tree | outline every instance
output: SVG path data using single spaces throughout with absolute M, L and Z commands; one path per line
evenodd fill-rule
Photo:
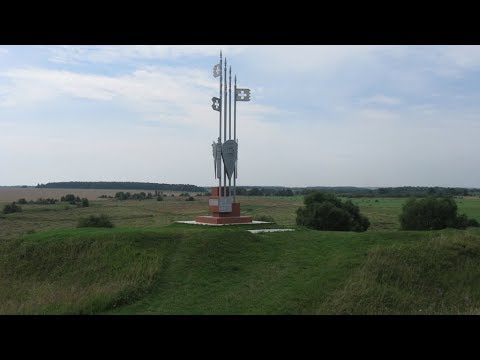
M 61 199 L 62 202 L 68 202 L 72 203 L 73 202 L 74 204 L 76 199 L 75 195 L 71 194 L 67 194 L 66 196 L 62 196 Z
M 315 191 L 304 197 L 304 201 L 305 207 L 298 208 L 296 221 L 297 225 L 301 225 L 318 230 L 343 231 L 355 231 L 359 232 L 367 230 L 370 224 L 368 218 L 361 214 L 358 207 L 349 200 L 343 202 L 333 193 L 326 193 Z
M 21 212 L 22 210 L 23 209 L 14 202 L 10 203 L 12 204 L 8 204 L 4 206 L 3 213 L 6 214 L 18 212 Z
M 464 229 L 469 226 L 477 226 L 478 222 L 473 219 L 469 219 L 465 214 L 457 215 L 457 206 L 454 199 L 450 196 L 446 197 L 436 197 L 430 196 L 422 199 L 411 198 L 406 201 L 402 208 L 402 212 L 399 217 L 402 230 L 437 230 L 447 228 L 453 228 Z
M 258 188 L 254 188 L 250 189 L 247 193 L 248 196 L 262 196 L 264 195 L 262 191 Z

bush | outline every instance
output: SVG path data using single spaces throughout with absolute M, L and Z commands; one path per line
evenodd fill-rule
M 469 219 L 465 214 L 457 215 L 457 206 L 453 197 L 436 197 L 431 196 L 421 199 L 411 198 L 406 201 L 402 208 L 402 212 L 400 215 L 401 230 L 436 230 L 448 228 L 453 228 L 464 229 L 469 226 L 478 226 L 478 222 L 474 219 Z
M 81 206 L 84 207 L 89 207 L 89 202 L 87 198 L 82 198 L 81 201 Z
M 113 223 L 111 221 L 108 217 L 107 215 L 103 214 L 99 216 L 92 215 L 87 218 L 83 218 L 79 220 L 77 227 L 79 228 L 84 227 L 103 227 L 110 228 L 114 227 Z
M 163 197 L 164 196 L 161 195 L 157 196 L 157 201 L 163 201 Z
M 115 198 L 118 200 L 126 200 L 130 198 L 131 194 L 128 192 L 124 193 L 126 192 L 118 192 L 115 194 Z
M 67 194 L 66 196 L 62 196 L 61 199 L 62 202 L 66 202 L 73 203 L 71 202 L 75 203 L 75 195 L 71 194 Z
M 195 200 L 194 197 L 190 196 L 185 200 L 188 201 L 194 201 Z
M 21 204 L 27 204 L 27 202 L 25 198 L 22 198 L 18 200 L 18 203 Z
M 318 230 L 337 231 L 355 231 L 359 232 L 366 231 L 370 224 L 369 219 L 360 213 L 358 206 L 354 205 L 350 200 L 343 202 L 332 193 L 313 192 L 304 197 L 305 207 L 298 208 L 296 221 L 297 225 L 301 225 Z
M 21 212 L 22 210 L 23 209 L 14 202 L 10 203 L 12 204 L 8 204 L 4 206 L 3 213 L 6 214 L 18 212 Z
M 255 219 L 257 221 L 263 221 L 268 222 L 275 223 L 275 221 L 273 217 L 268 215 L 258 215 L 260 216 L 256 216 Z
M 50 204 L 54 204 L 58 201 L 57 199 L 49 198 L 45 199 L 43 198 L 39 198 L 33 202 L 34 204 L 45 205 Z

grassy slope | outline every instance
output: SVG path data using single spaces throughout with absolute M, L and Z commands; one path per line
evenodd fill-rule
M 322 232 L 302 230 L 291 233 L 250 234 L 242 227 L 199 227 L 175 224 L 170 226 L 153 228 L 131 228 L 58 230 L 28 235 L 19 241 L 2 243 L 0 268 L 0 313 L 95 313 L 222 314 L 289 314 L 384 313 L 479 313 L 480 305 L 480 232 L 449 230 L 434 232 L 374 232 L 368 233 Z
M 371 220 L 371 228 L 365 234 L 319 232 L 304 230 L 298 232 L 254 235 L 244 231 L 245 227 L 209 228 L 177 225 L 163 226 L 175 220 L 189 219 L 206 212 L 207 198 L 199 197 L 193 203 L 170 197 L 162 201 L 92 201 L 90 208 L 77 208 L 63 204 L 51 205 L 24 205 L 22 213 L 0 215 L 0 313 L 87 313 L 108 312 L 131 313 L 428 313 L 478 313 L 480 295 L 475 280 L 479 278 L 478 244 L 480 235 L 479 231 L 399 232 L 398 214 L 405 199 L 352 199 Z M 295 223 L 295 211 L 302 202 L 302 197 L 242 197 L 243 214 L 273 216 L 280 225 L 291 226 Z M 118 228 L 102 230 L 74 228 L 78 218 L 100 213 L 110 214 Z M 480 198 L 467 197 L 456 200 L 460 211 L 480 221 Z
M 480 239 L 478 230 L 474 233 L 447 230 L 435 234 L 432 238 L 408 244 L 396 243 L 386 247 L 373 247 L 369 252 L 366 261 L 353 273 L 344 286 L 336 290 L 327 302 L 318 308 L 319 312 L 330 311 L 342 314 L 480 314 L 480 284 L 478 280 L 480 273 Z

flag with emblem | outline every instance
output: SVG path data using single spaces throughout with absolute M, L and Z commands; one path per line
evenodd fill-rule
M 213 110 L 220 111 L 221 106 L 220 103 L 220 99 L 216 97 L 213 97 L 212 100 L 212 105 L 211 105 Z
M 238 101 L 250 101 L 250 89 L 243 89 L 237 88 L 235 91 L 235 100 Z
M 216 64 L 215 66 L 214 64 L 213 71 L 213 76 L 216 77 L 220 76 L 221 74 L 221 64 Z

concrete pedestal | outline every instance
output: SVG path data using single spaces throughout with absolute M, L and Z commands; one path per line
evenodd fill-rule
M 203 223 L 216 224 L 228 224 L 245 223 L 249 223 L 253 221 L 253 218 L 248 216 L 240 216 L 240 203 L 236 202 L 231 202 L 231 211 L 227 212 L 220 212 L 219 198 L 225 198 L 230 196 L 228 189 L 220 188 L 220 192 L 218 187 L 212 187 L 211 190 L 212 194 L 209 199 L 209 209 L 212 215 L 208 216 L 200 216 L 195 218 L 195 221 Z M 218 195 L 221 194 L 221 197 Z

